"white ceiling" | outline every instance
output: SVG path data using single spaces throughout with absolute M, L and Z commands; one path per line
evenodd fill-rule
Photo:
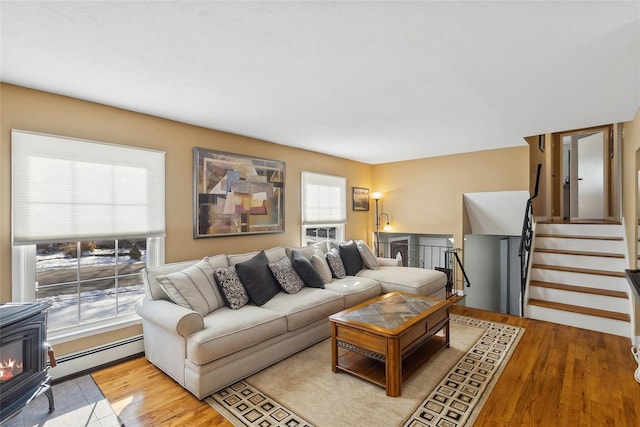
M 640 2 L 452 2 L 307 2 L 185 2 L 18 2 L 1 1 L 0 79 L 4 82 L 80 98 L 166 118 L 374 164 L 480 150 L 523 145 L 523 136 L 631 120 L 640 106 Z

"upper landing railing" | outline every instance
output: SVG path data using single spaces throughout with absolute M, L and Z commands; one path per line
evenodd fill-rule
M 470 283 L 459 256 L 461 249 L 447 246 L 407 244 L 395 242 L 391 243 L 384 241 L 381 245 L 381 256 L 399 259 L 404 266 L 432 269 L 444 272 L 447 276 L 447 298 L 453 295 L 464 286 L 469 287 Z

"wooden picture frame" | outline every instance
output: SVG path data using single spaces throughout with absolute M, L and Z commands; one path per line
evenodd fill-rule
M 194 238 L 247 235 L 284 232 L 285 226 L 284 205 L 286 164 L 282 161 L 266 159 L 202 148 L 195 147 L 193 171 L 194 187 Z
M 369 189 L 360 187 L 353 187 L 353 193 L 352 197 L 353 203 L 353 208 L 352 206 L 353 211 L 369 211 Z

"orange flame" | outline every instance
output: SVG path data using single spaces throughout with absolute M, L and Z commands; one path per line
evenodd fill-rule
M 12 378 L 16 375 L 21 373 L 23 370 L 23 362 L 19 360 L 15 360 L 10 358 L 9 359 L 0 361 L 0 381 L 6 381 Z

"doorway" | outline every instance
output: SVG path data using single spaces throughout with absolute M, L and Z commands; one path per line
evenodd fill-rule
M 608 127 L 586 131 L 563 134 L 561 139 L 562 143 L 562 215 L 564 220 L 575 222 L 594 220 L 605 220 L 608 214 L 607 210 L 608 202 L 608 163 L 606 155 L 610 133 Z

